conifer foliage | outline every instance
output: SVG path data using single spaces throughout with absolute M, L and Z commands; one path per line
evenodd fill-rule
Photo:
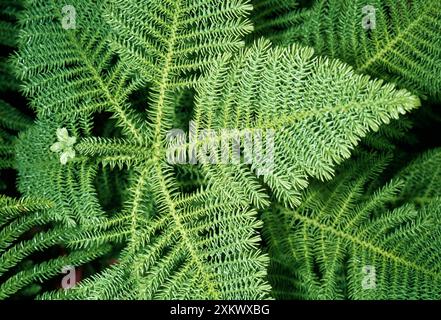
M 392 1 L 386 0 L 365 1 L 221 0 L 5 0 L 0 5 L 0 44 L 4 53 L 0 61 L 0 299 L 31 297 L 44 299 L 441 299 L 441 154 L 439 141 L 427 142 L 425 133 L 438 130 L 441 63 L 441 5 L 437 0 Z M 418 114 L 427 111 L 434 118 L 423 131 Z M 76 279 L 76 269 L 82 269 L 83 279 Z

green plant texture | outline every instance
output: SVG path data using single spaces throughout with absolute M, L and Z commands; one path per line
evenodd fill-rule
M 0 152 L 0 299 L 186 300 L 335 299 L 375 300 L 380 299 L 441 299 L 441 4 L 440 0 L 124 0 L 3 0 L 0 4 Z

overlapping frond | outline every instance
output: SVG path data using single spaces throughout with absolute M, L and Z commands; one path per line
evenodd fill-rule
M 344 166 L 341 173 L 330 183 L 315 183 L 303 194 L 302 203 L 298 208 L 291 210 L 278 206 L 264 214 L 265 232 L 273 258 L 269 274 L 270 281 L 274 288 L 274 295 L 280 298 L 329 299 L 439 299 L 441 290 L 440 237 L 440 217 L 441 211 L 439 198 L 435 198 L 417 210 L 413 205 L 408 203 L 390 208 L 389 204 L 395 202 L 406 183 L 395 179 L 374 192 L 366 195 L 366 185 L 379 174 L 385 162 L 374 157 L 363 157 Z M 287 276 L 290 281 L 284 281 Z
M 51 298 L 106 299 L 130 298 L 135 299 L 258 299 L 266 297 L 269 287 L 265 282 L 267 259 L 258 248 L 260 239 L 256 230 L 261 228 L 261 223 L 256 218 L 256 211 L 247 207 L 247 203 L 238 202 L 227 190 L 224 194 L 218 194 L 210 190 L 204 189 L 190 195 L 177 196 L 171 193 L 175 189 L 170 174 L 164 177 L 157 174 L 158 169 L 167 172 L 167 168 L 157 168 L 155 163 L 141 171 L 137 178 L 138 184 L 132 187 L 130 200 L 126 205 L 125 213 L 116 218 L 101 231 L 96 228 L 85 237 L 76 239 L 70 242 L 72 247 L 81 247 L 92 241 L 96 245 L 128 237 L 129 241 L 122 254 L 118 264 L 67 292 L 58 292 L 44 295 Z M 152 218 L 147 214 L 153 211 L 147 207 L 153 203 L 144 198 L 150 193 L 158 213 Z
M 88 250 L 75 252 L 71 255 L 52 259 L 44 262 L 27 267 L 21 263 L 32 254 L 52 246 L 61 244 L 68 239 L 70 234 L 69 230 L 58 227 L 45 231 L 44 226 L 50 223 L 55 223 L 58 219 L 48 210 L 54 207 L 54 203 L 50 201 L 30 198 L 15 199 L 0 195 L 0 277 L 1 281 L 0 290 L 0 299 L 4 299 L 33 283 L 38 283 L 59 274 L 63 267 L 67 265 L 80 265 L 93 259 L 109 251 L 104 247 L 95 247 Z M 33 229 L 32 239 L 27 240 L 22 236 Z M 16 269 L 16 272 L 11 275 L 8 271 Z
M 295 0 L 253 0 L 253 13 L 252 17 L 255 25 L 253 36 L 273 36 L 291 26 L 301 21 L 301 16 L 298 12 L 299 8 L 299 1 Z
M 260 41 L 253 47 L 242 51 L 236 58 L 216 65 L 205 82 L 198 87 L 197 92 L 194 121 L 194 136 L 200 137 L 204 129 L 218 130 L 214 139 L 209 137 L 199 138 L 196 143 L 201 151 L 207 143 L 212 142 L 211 146 L 218 146 L 222 129 L 239 129 L 238 137 L 244 147 L 247 128 L 251 136 L 261 135 L 263 142 L 263 159 L 251 159 L 251 170 L 267 169 L 268 163 L 274 167 L 262 179 L 272 189 L 277 199 L 291 205 L 298 205 L 298 191 L 307 185 L 306 178 L 310 176 L 320 179 L 330 179 L 333 174 L 333 166 L 350 156 L 350 150 L 370 131 L 376 131 L 383 124 L 419 106 L 419 99 L 406 91 L 395 89 L 393 85 L 372 80 L 366 76 L 357 75 L 352 68 L 338 61 L 313 57 L 313 50 L 295 45 L 285 49 L 270 47 L 268 42 Z M 238 182 L 239 187 L 237 193 L 244 193 L 244 185 L 259 185 L 246 166 L 213 166 L 209 170 L 217 172 L 214 181 L 221 181 L 219 175 L 228 175 L 231 183 Z M 273 164 L 265 152 L 272 149 L 268 145 L 268 135 L 271 129 L 274 133 Z M 217 164 L 221 163 L 220 152 L 222 148 L 217 147 Z M 257 197 L 249 194 L 249 199 Z
M 251 8 L 247 1 L 239 0 L 213 1 L 192 1 L 188 0 L 168 1 L 148 0 L 146 1 L 117 1 L 111 4 L 107 17 L 108 22 L 113 29 L 112 45 L 120 55 L 121 59 L 140 69 L 148 81 L 152 83 L 150 103 L 148 109 L 150 129 L 149 137 L 157 150 L 167 130 L 171 129 L 172 121 L 175 110 L 173 95 L 176 89 L 184 87 L 193 87 L 207 68 L 226 52 L 233 52 L 244 45 L 243 36 L 252 30 L 251 25 L 247 19 L 247 15 Z
M 437 0 L 376 0 L 367 2 L 363 0 L 350 1 L 332 0 L 320 0 L 315 2 L 311 9 L 303 10 L 286 10 L 282 17 L 286 17 L 285 26 L 266 30 L 265 34 L 277 43 L 290 44 L 294 42 L 299 42 L 314 47 L 318 54 L 340 59 L 352 65 L 357 72 L 364 73 L 392 81 L 417 93 L 440 99 L 441 81 L 438 76 L 441 72 L 441 3 Z
M 111 31 L 102 18 L 106 1 L 94 2 L 83 0 L 70 1 L 69 11 L 63 12 L 66 2 L 55 0 L 46 1 L 30 0 L 26 2 L 26 9 L 21 16 L 22 32 L 20 33 L 19 52 L 15 60 L 18 75 L 24 81 L 23 90 L 40 116 L 48 116 L 88 123 L 94 112 L 105 110 L 113 113 L 117 122 L 127 135 L 142 142 L 141 121 L 128 104 L 127 96 L 143 85 L 143 78 L 128 65 L 120 60 L 114 62 L 115 55 L 108 43 Z M 70 14 L 70 20 L 62 21 Z
M 107 16 L 109 23 L 113 28 L 112 44 L 116 47 L 122 58 L 147 73 L 147 78 L 154 83 L 157 94 L 161 96 L 165 86 L 181 86 L 194 80 L 195 72 L 201 73 L 226 51 L 234 51 L 244 45 L 242 37 L 252 31 L 252 26 L 246 17 L 252 8 L 247 1 L 239 0 L 211 1 L 193 0 L 161 1 L 157 0 L 135 1 L 121 1 L 112 2 Z
M 413 123 L 409 118 L 403 117 L 399 119 L 391 121 L 388 125 L 381 126 L 378 132 L 374 132 L 369 134 L 362 140 L 362 144 L 371 149 L 385 152 L 390 151 L 396 149 L 396 143 L 400 141 L 405 138 L 412 142 L 412 138 L 409 133 Z
M 401 197 L 402 201 L 410 202 L 412 201 L 417 204 L 422 205 L 432 202 L 435 199 L 441 197 L 441 149 L 434 149 L 424 154 L 416 159 L 398 174 L 399 179 L 403 180 L 405 184 L 401 193 Z

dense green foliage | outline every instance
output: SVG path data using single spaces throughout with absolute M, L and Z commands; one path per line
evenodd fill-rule
M 375 0 L 368 3 L 375 8 L 375 28 L 364 28 L 366 1 L 220 0 L 69 0 L 7 0 L 0 3 L 0 43 L 6 54 L 0 58 L 0 284 L 0 299 L 29 297 L 41 299 L 441 299 L 441 153 L 439 140 L 441 83 L 441 3 L 437 0 Z M 62 290 L 63 272 L 68 265 L 81 270 L 84 279 Z M 240 157 L 233 150 L 214 147 L 240 145 Z M 177 128 L 184 134 L 169 138 Z M 254 153 L 246 154 L 251 140 Z

